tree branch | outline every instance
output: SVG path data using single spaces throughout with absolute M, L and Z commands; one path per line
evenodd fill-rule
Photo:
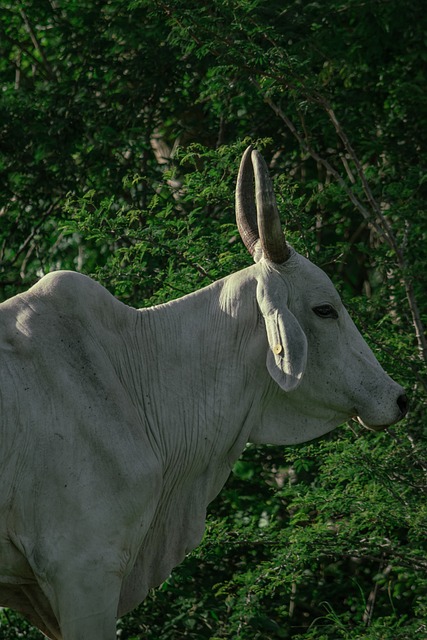
M 23 9 L 20 9 L 20 14 L 22 18 L 30 36 L 32 42 L 36 50 L 39 54 L 42 60 L 45 69 L 47 73 L 50 78 L 54 77 L 54 75 L 43 50 L 27 16 Z

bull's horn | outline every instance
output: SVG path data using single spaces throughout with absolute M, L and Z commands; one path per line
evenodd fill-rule
M 255 189 L 258 229 L 264 257 L 277 264 L 281 264 L 287 260 L 290 254 L 282 230 L 272 183 L 269 174 L 267 166 L 261 154 L 257 150 L 252 150 L 251 156 L 255 181 Z
M 257 215 L 254 197 L 253 185 L 254 175 L 251 157 L 253 149 L 252 145 L 245 150 L 240 165 L 236 187 L 236 219 L 238 230 L 243 241 L 250 254 L 253 255 L 255 250 L 255 245 L 259 238 L 257 220 Z

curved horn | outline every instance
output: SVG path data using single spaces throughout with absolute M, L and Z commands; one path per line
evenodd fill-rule
M 264 257 L 277 264 L 285 262 L 289 257 L 290 253 L 285 240 L 282 230 L 272 183 L 267 166 L 261 154 L 257 151 L 253 149 L 251 156 L 255 179 L 255 188 L 257 215 L 259 233 Z
M 244 153 L 240 165 L 236 187 L 236 221 L 240 235 L 246 247 L 252 256 L 255 250 L 255 245 L 259 238 L 257 218 L 253 187 L 253 182 L 254 176 L 251 155 L 253 148 L 251 144 Z

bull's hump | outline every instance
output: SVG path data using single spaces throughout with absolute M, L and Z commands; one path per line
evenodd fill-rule
M 30 289 L 28 293 L 58 308 L 58 311 L 62 310 L 77 313 L 81 310 L 88 309 L 100 309 L 111 306 L 124 307 L 106 288 L 91 278 L 83 274 L 70 271 L 56 271 L 48 274 L 41 279 L 35 286 Z
M 73 271 L 56 271 L 46 275 L 33 287 L 25 295 L 25 300 L 32 308 L 34 312 L 64 318 L 74 319 L 85 325 L 96 327 L 101 331 L 104 327 L 113 331 L 120 328 L 121 333 L 126 330 L 128 320 L 133 321 L 135 315 L 140 313 L 116 299 L 106 288 L 88 276 Z

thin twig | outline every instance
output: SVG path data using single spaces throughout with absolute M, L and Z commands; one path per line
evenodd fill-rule
M 27 16 L 23 9 L 20 9 L 20 14 L 22 18 L 27 29 L 34 47 L 39 54 L 42 60 L 43 64 L 48 76 L 52 78 L 54 75 L 43 50 Z
M 364 612 L 362 618 L 362 620 L 366 627 L 370 627 L 371 623 L 374 609 L 377 595 L 379 587 L 379 583 L 380 582 L 376 581 L 373 586 L 367 600 Z M 383 562 L 382 561 L 379 569 L 385 578 L 391 571 L 393 567 L 390 564 L 382 570 L 383 566 Z

